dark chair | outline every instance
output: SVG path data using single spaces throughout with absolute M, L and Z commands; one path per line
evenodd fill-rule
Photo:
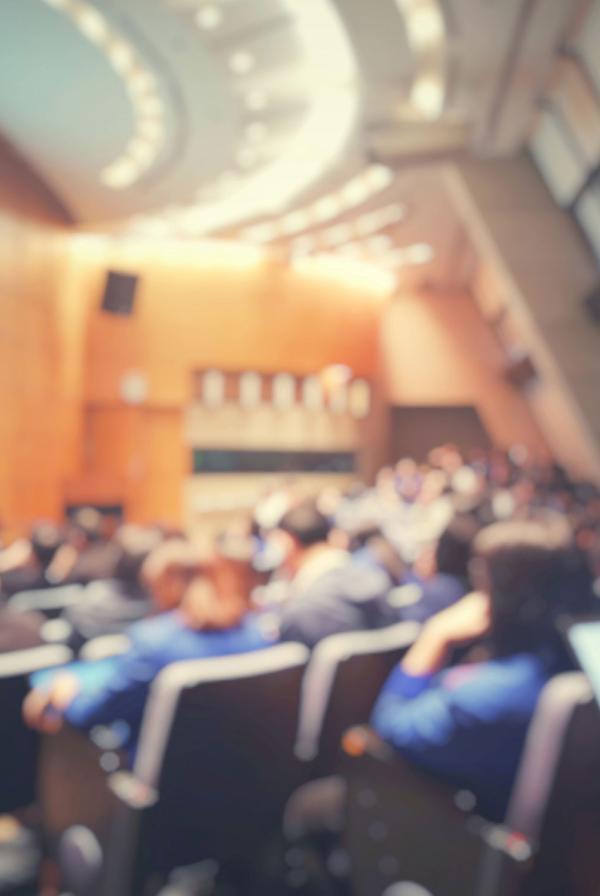
M 103 896 L 126 896 L 156 893 L 171 870 L 209 859 L 250 872 L 262 858 L 266 848 L 280 830 L 282 812 L 287 798 L 300 779 L 301 765 L 294 755 L 302 678 L 309 652 L 301 645 L 286 644 L 247 654 L 211 659 L 176 663 L 163 670 L 154 683 L 147 704 L 133 773 L 119 772 L 106 778 L 113 802 L 108 826 L 104 824 L 98 837 L 74 823 L 64 833 L 60 850 L 67 883 L 75 894 L 97 893 Z
M 344 731 L 351 726 L 368 722 L 375 702 L 388 675 L 414 641 L 420 628 L 416 623 L 400 623 L 381 629 L 333 635 L 320 642 L 314 650 L 303 682 L 297 753 L 302 760 L 311 763 L 311 777 L 322 777 L 337 770 L 341 737 Z
M 296 847 L 295 853 L 302 853 L 302 870 L 310 878 L 312 887 L 323 886 L 324 866 L 337 852 L 338 835 L 343 823 L 344 783 L 337 773 L 340 767 L 340 744 L 343 733 L 350 726 L 367 722 L 386 678 L 416 638 L 420 627 L 415 623 L 401 623 L 382 629 L 334 635 L 322 641 L 314 650 L 303 683 L 297 754 L 306 763 L 306 781 L 293 793 L 286 807 L 284 829 L 287 840 Z M 341 866 L 335 873 L 340 879 L 345 874 Z M 295 870 L 290 867 L 289 874 L 294 878 Z M 316 879 L 320 874 L 322 880 L 319 886 Z
M 0 655 L 0 704 L 2 715 L 2 737 L 0 741 L 0 767 L 2 771 L 0 778 L 0 813 L 11 812 L 34 803 L 39 743 L 39 735 L 26 726 L 22 717 L 22 703 L 29 690 L 29 676 L 34 672 L 62 665 L 72 660 L 72 653 L 67 647 L 47 645 Z
M 7 606 L 16 611 L 21 612 L 37 611 L 50 619 L 55 619 L 67 608 L 80 602 L 84 594 L 84 586 L 74 584 L 19 592 L 13 595 L 7 602 Z
M 493 824 L 477 815 L 474 795 L 440 783 L 411 766 L 365 728 L 349 733 L 345 737 L 347 794 L 346 841 L 350 855 L 354 896 L 393 896 L 410 883 L 435 896 L 591 896 L 600 891 L 600 717 L 584 676 L 571 673 L 554 678 L 545 688 L 531 725 L 504 826 Z

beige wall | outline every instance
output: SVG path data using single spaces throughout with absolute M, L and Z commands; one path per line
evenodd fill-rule
M 600 403 L 597 396 L 600 379 L 600 332 L 587 319 L 582 307 L 583 298 L 598 282 L 597 267 L 570 214 L 556 205 L 529 159 L 525 156 L 514 159 L 497 161 L 468 161 L 448 173 L 448 185 L 483 262 L 491 268 L 487 280 L 493 280 L 501 303 L 507 307 L 540 374 L 538 385 L 528 395 L 530 406 L 555 456 L 575 473 L 600 480 Z
M 534 420 L 522 395 L 502 376 L 503 352 L 472 298 L 466 293 L 418 293 L 408 292 L 393 302 L 387 310 L 382 321 L 381 342 L 387 393 L 390 403 L 397 405 L 475 405 L 494 443 L 503 446 L 519 443 L 528 445 L 534 453 L 543 456 L 547 453 L 546 442 Z

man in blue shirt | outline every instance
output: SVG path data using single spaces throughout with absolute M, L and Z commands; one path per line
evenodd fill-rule
M 263 631 L 257 616 L 248 612 L 245 593 L 241 587 L 237 589 L 231 575 L 223 575 L 224 563 L 213 562 L 202 567 L 185 593 L 181 607 L 175 610 L 138 623 L 129 629 L 130 646 L 126 653 L 98 664 L 80 663 L 57 674 L 48 685 L 34 688 L 25 700 L 24 715 L 30 725 L 46 732 L 58 731 L 65 720 L 75 727 L 87 730 L 95 725 L 118 721 L 127 723 L 130 733 L 128 743 L 134 744 L 140 727 L 146 699 L 153 680 L 164 667 L 176 661 L 237 654 L 270 646 L 274 639 Z

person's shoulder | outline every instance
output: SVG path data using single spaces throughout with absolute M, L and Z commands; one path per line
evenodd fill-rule
M 141 620 L 134 623 L 128 628 L 127 633 L 130 639 L 133 644 L 160 642 L 170 639 L 182 631 L 185 627 L 176 612 L 165 612 Z
M 465 710 L 471 709 L 478 715 L 493 717 L 498 716 L 528 714 L 532 711 L 543 687 L 550 676 L 549 668 L 543 657 L 535 653 L 523 653 L 465 666 L 456 667 L 447 671 L 442 678 L 442 686 L 448 695 L 451 702 L 455 703 Z

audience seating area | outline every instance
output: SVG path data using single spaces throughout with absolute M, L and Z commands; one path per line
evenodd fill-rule
M 383 740 L 370 725 L 375 705 L 397 667 L 421 688 L 436 677 L 417 665 L 430 633 L 451 625 L 449 612 L 483 590 L 478 537 L 490 525 L 560 520 L 569 530 L 566 590 L 556 592 L 551 640 L 565 620 L 596 614 L 600 576 L 600 492 L 592 484 L 571 482 L 564 471 L 502 452 L 463 454 L 445 445 L 420 464 L 407 458 L 380 473 L 374 486 L 309 496 L 294 482 L 272 488 L 247 519 L 234 520 L 211 546 L 160 527 L 109 526 L 93 510 L 63 528 L 44 522 L 45 566 L 36 558 L 36 526 L 15 570 L 0 553 L 1 623 L 12 648 L 0 655 L 2 726 L 0 791 L 0 893 L 94 896 L 277 896 L 598 896 L 600 881 L 600 714 L 589 680 L 566 659 L 543 686 L 530 721 L 503 822 L 489 819 L 468 787 L 420 767 L 413 751 Z M 460 679 L 494 644 L 485 634 L 449 641 L 444 666 Z M 23 862 L 11 865 L 24 831 L 28 837 Z M 24 569 L 36 588 L 12 591 Z M 82 696 L 94 705 L 85 715 L 70 714 Z

